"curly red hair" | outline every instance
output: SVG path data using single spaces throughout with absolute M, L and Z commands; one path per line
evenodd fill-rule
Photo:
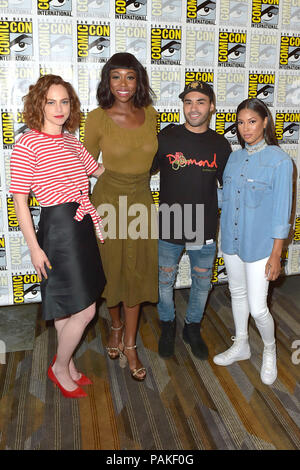
M 65 81 L 58 75 L 49 74 L 39 78 L 35 85 L 30 85 L 28 94 L 23 97 L 24 105 L 23 115 L 26 125 L 31 129 L 35 129 L 41 132 L 44 122 L 44 107 L 46 103 L 47 94 L 49 89 L 52 85 L 62 85 L 67 91 L 70 101 L 70 116 L 64 124 L 62 129 L 74 134 L 80 123 L 80 102 L 75 91 L 70 83 Z

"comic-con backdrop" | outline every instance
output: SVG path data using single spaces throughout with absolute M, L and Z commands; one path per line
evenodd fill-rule
M 271 109 L 276 125 L 276 134 L 282 148 L 288 152 L 298 168 L 300 159 L 299 142 L 300 106 L 300 0 L 111 0 L 0 0 L 0 104 L 1 108 L 0 227 L 0 305 L 40 301 L 39 280 L 31 264 L 28 250 L 20 231 L 9 190 L 10 178 L 9 167 L 13 145 L 26 128 L 22 118 L 22 97 L 41 74 L 53 73 L 61 75 L 73 84 L 79 95 L 82 105 L 82 124 L 78 135 L 82 141 L 84 134 L 84 123 L 87 112 L 97 106 L 95 92 L 103 65 L 113 53 L 125 51 L 133 53 L 146 67 L 157 99 L 155 105 L 159 113 L 157 132 L 170 123 L 183 123 L 183 115 L 178 95 L 187 82 L 200 79 L 212 85 L 216 93 L 217 109 L 210 126 L 228 139 L 234 150 L 238 146 L 234 124 L 236 105 L 247 97 L 257 97 L 265 101 Z M 298 194 L 295 207 L 294 230 L 287 248 L 283 253 L 285 274 L 300 273 L 300 180 L 295 181 L 295 190 Z M 190 286 L 190 273 L 188 260 L 183 255 L 176 284 L 180 287 Z M 227 280 L 222 256 L 218 250 L 212 281 L 218 283 Z M 35 197 L 31 197 L 29 203 L 34 225 L 38 224 L 40 209 Z M 157 203 L 159 196 L 159 175 L 151 180 L 152 196 Z

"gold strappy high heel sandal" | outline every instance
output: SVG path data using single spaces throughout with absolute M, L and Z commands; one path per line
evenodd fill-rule
M 113 360 L 118 359 L 120 355 L 120 351 L 119 347 L 112 347 L 106 346 L 106 348 L 109 358 Z M 120 327 L 116 328 L 112 326 L 109 328 L 114 331 L 119 331 L 123 329 L 124 325 L 123 322 L 122 325 Z
M 124 352 L 126 350 L 132 350 L 137 348 L 137 346 L 136 345 L 132 346 L 125 346 L 123 342 L 123 350 L 119 349 L 119 364 L 121 368 L 125 368 L 127 364 L 128 360 L 128 359 Z M 146 371 L 145 367 L 141 367 L 141 368 L 130 369 L 131 377 L 135 380 L 140 381 L 144 381 L 146 377 Z M 144 372 L 144 375 L 138 375 L 142 372 Z

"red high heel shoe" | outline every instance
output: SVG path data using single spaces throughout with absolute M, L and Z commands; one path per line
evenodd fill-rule
M 94 383 L 86 376 L 82 373 L 81 374 L 81 375 L 79 379 L 78 380 L 74 380 L 75 383 L 80 386 L 86 385 L 90 385 Z
M 80 386 L 88 385 L 92 385 L 93 383 L 89 378 L 82 373 L 80 373 L 81 375 L 79 379 L 77 380 L 75 380 L 73 379 L 76 384 Z M 51 368 L 54 364 L 57 356 L 55 355 L 51 364 Z
M 48 376 L 51 381 L 56 385 L 58 386 L 62 393 L 64 397 L 69 398 L 81 398 L 89 396 L 79 387 L 78 386 L 75 390 L 69 391 L 62 387 L 62 386 L 59 382 L 54 374 L 52 369 L 52 365 L 50 365 L 48 369 Z

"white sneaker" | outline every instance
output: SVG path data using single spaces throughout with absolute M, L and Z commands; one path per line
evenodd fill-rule
M 231 365 L 234 362 L 248 359 L 251 357 L 251 353 L 250 348 L 248 341 L 248 334 L 243 336 L 235 337 L 230 337 L 234 343 L 229 349 L 224 352 L 214 356 L 213 360 L 215 364 L 223 366 Z
M 275 381 L 277 376 L 276 355 L 276 346 L 274 342 L 272 345 L 268 345 L 264 347 L 263 355 L 263 359 L 261 371 L 260 376 L 261 374 L 261 379 L 264 384 L 271 385 Z

